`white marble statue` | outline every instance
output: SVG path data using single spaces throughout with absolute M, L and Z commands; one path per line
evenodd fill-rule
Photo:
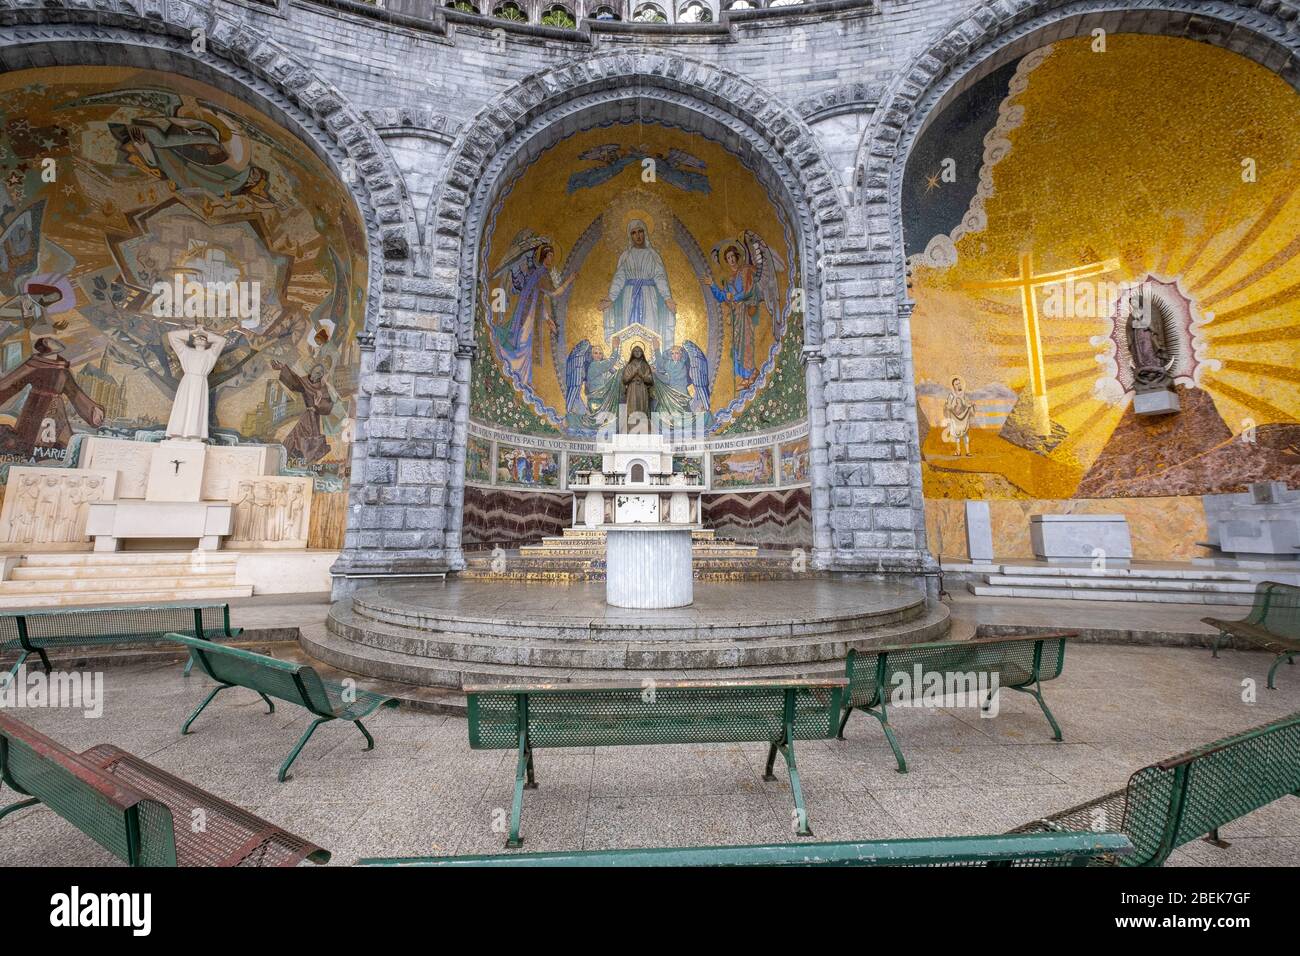
M 173 330 L 167 334 L 167 340 L 180 361 L 183 375 L 175 396 L 166 431 L 167 438 L 207 440 L 208 436 L 209 402 L 209 390 L 207 379 L 227 343 L 226 339 L 202 328 Z

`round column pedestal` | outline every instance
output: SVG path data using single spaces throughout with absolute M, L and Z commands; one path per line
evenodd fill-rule
M 688 606 L 693 603 L 692 527 L 660 524 L 606 525 L 606 603 L 615 607 L 658 609 Z

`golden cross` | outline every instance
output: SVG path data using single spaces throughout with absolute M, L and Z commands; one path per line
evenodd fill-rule
M 1020 275 L 1011 278 L 982 283 L 967 283 L 966 287 L 972 289 L 1019 289 L 1021 294 L 1024 319 L 1031 392 L 1035 398 L 1045 402 L 1047 393 L 1045 372 L 1036 293 L 1037 288 L 1094 276 L 1118 270 L 1120 265 L 1119 259 L 1109 259 L 1073 268 L 1038 274 L 1034 273 L 1032 252 L 1025 252 L 1020 256 Z

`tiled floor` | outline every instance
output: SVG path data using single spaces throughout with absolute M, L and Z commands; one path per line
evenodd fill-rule
M 1023 694 L 1003 694 L 1000 716 L 987 720 L 971 710 L 894 710 L 893 717 L 911 772 L 901 775 L 873 718 L 854 715 L 845 741 L 802 742 L 797 751 L 808 807 L 817 840 L 995 833 L 1123 785 L 1131 771 L 1149 762 L 1300 709 L 1300 668 L 1282 667 L 1277 691 L 1263 689 L 1268 655 L 1227 651 L 1217 661 L 1201 649 L 1080 645 L 1069 649 L 1064 677 L 1045 686 L 1047 697 L 1064 730 L 1065 743 L 1055 743 L 1035 703 Z M 301 756 L 289 783 L 276 783 L 276 770 L 306 724 L 305 712 L 285 704 L 271 717 L 251 691 L 226 691 L 199 719 L 191 736 L 179 737 L 179 725 L 210 686 L 200 674 L 185 680 L 178 665 L 135 665 L 105 669 L 104 716 L 88 720 L 75 711 L 29 710 L 13 713 L 74 750 L 109 741 L 327 847 L 340 865 L 364 856 L 499 852 L 512 792 L 514 753 L 469 750 L 464 719 L 404 710 L 380 712 L 367 721 L 379 745 L 368 754 L 356 729 L 343 724 L 322 726 Z M 788 786 L 778 759 L 778 783 L 761 781 L 766 747 L 716 745 L 539 751 L 536 759 L 540 788 L 525 795 L 523 826 L 528 850 L 786 841 L 793 839 Z M 1178 852 L 1174 864 L 1300 864 L 1300 799 L 1288 797 L 1225 828 L 1228 850 L 1197 842 Z M 114 863 L 113 859 L 46 809 L 37 806 L 0 821 L 0 865 Z M 1242 681 L 1258 684 L 1258 702 L 1244 704 Z

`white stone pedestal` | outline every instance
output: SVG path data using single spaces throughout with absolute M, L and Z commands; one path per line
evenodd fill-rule
M 1068 515 L 1031 515 L 1031 540 L 1035 556 L 1050 563 L 1076 564 L 1089 563 L 1103 558 L 1107 565 L 1127 565 L 1132 559 L 1131 537 L 1126 517 L 1122 515 L 1092 514 Z
M 606 525 L 606 602 L 615 607 L 658 609 L 688 606 L 693 603 L 692 532 L 690 527 L 642 524 L 640 525 Z
M 232 522 L 232 504 L 225 502 L 114 501 L 91 504 L 85 530 L 94 540 L 94 550 L 98 552 L 121 550 L 122 540 L 136 538 L 197 539 L 199 550 L 218 550 L 221 537 L 230 535 Z

